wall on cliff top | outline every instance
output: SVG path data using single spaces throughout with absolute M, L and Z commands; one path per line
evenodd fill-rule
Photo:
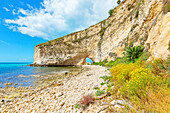
M 106 59 L 109 60 L 113 60 L 117 57 L 122 57 L 123 55 L 124 47 L 127 46 L 144 45 L 151 53 L 153 55 L 157 57 L 161 56 L 165 58 L 169 55 L 168 47 L 170 36 L 170 13 L 165 11 L 166 5 L 169 4 L 169 0 L 125 0 L 117 7 L 113 10 L 113 14 L 111 16 L 97 24 L 90 27 L 84 30 L 70 34 L 66 36 L 41 44 L 37 45 L 35 48 L 34 61 L 34 65 L 81 65 L 85 63 L 86 56 L 96 62 L 102 61 Z

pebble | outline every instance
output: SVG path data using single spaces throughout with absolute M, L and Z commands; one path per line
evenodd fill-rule
M 17 77 L 29 78 L 27 77 L 29 76 L 22 75 L 22 74 Z
M 12 111 L 25 112 L 47 112 L 47 113 L 52 111 L 55 113 L 69 113 L 67 112 L 74 113 L 81 113 L 83 109 L 75 109 L 75 104 L 77 104 L 82 97 L 84 95 L 91 94 L 95 94 L 96 89 L 95 91 L 93 88 L 95 86 L 100 86 L 100 83 L 104 81 L 99 77 L 105 75 L 110 75 L 105 72 L 106 68 L 105 67 L 97 66 L 86 66 L 84 67 L 89 69 L 88 70 L 81 73 L 76 76 L 72 77 L 69 77 L 69 79 L 63 79 L 63 81 L 60 81 L 56 83 L 54 83 L 53 87 L 42 88 L 38 91 L 36 91 L 33 93 L 22 93 L 22 95 L 26 95 L 21 98 L 17 98 L 13 101 L 10 102 L 10 106 L 7 104 L 1 107 L 1 111 L 4 112 L 9 112 L 9 107 L 11 111 Z M 87 108 L 84 112 L 94 113 L 99 111 L 99 110 L 103 108 L 97 104 L 93 104 L 93 107 L 92 105 Z
M 12 85 L 14 83 L 5 83 L 4 85 L 9 86 L 7 85 Z

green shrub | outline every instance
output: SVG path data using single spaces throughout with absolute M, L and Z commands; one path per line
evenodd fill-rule
M 133 106 L 133 108 L 134 112 L 143 110 L 145 112 L 159 112 L 163 113 L 164 112 L 168 112 L 170 100 L 170 83 L 170 79 L 167 73 L 168 73 L 170 61 L 169 58 L 166 60 L 156 59 L 150 63 L 152 65 L 154 64 L 158 67 L 148 68 L 148 63 L 143 62 L 148 58 L 140 58 L 142 57 L 149 56 L 147 51 L 146 55 L 140 57 L 138 61 L 135 63 L 125 64 L 119 64 L 113 67 L 112 67 L 111 71 L 113 78 L 111 81 L 114 81 L 114 90 L 111 91 L 119 91 L 115 94 L 121 96 L 121 98 L 129 100 Z M 160 76 L 160 73 L 164 73 L 162 74 L 167 76 Z M 159 73 L 155 73 L 156 69 Z M 128 109 L 129 112 L 132 109 Z M 140 59 L 144 59 L 144 61 L 142 60 Z
M 110 9 L 109 12 L 110 17 L 113 13 L 113 9 Z
M 150 84 L 152 80 L 151 73 L 152 72 L 147 69 L 140 67 L 139 68 L 135 68 L 134 70 L 129 73 L 129 80 L 127 81 L 126 82 L 124 86 L 125 87 L 123 87 L 118 90 L 122 91 L 124 96 L 126 95 L 128 97 L 134 96 L 134 95 L 140 98 L 142 98 L 141 95 L 141 93 L 147 93 L 144 91 L 146 88 L 146 86 Z M 140 92 L 143 91 L 145 92 Z
M 170 3 L 166 5 L 165 9 L 165 13 L 170 12 Z
M 139 10 L 137 10 L 135 16 L 135 18 L 138 18 L 139 14 Z
M 117 4 L 120 4 L 121 2 L 121 0 L 117 0 Z
M 110 61 L 106 66 L 110 67 L 117 66 L 115 65 L 120 64 L 127 63 L 128 59 L 125 57 L 121 58 L 118 58 L 114 61 Z
M 126 82 L 127 81 L 130 79 L 130 72 L 141 67 L 143 67 L 143 63 L 142 62 L 138 62 L 138 63 L 123 64 L 119 64 L 111 68 L 110 72 L 111 72 L 113 77 L 116 81 L 116 83 L 120 86 L 124 85 Z
M 163 7 L 163 11 L 166 15 L 167 12 L 170 12 L 170 1 L 168 0 L 164 0 L 164 4 L 163 2 L 164 6 Z
M 139 60 L 142 61 L 148 61 L 146 60 L 150 57 L 150 53 L 149 52 L 145 52 L 140 56 Z
M 79 108 L 77 109 L 81 108 L 80 104 L 75 104 L 75 108 Z
M 126 51 L 125 55 L 128 59 L 134 63 L 136 58 L 138 58 L 142 55 L 144 48 L 143 46 L 136 46 L 132 47 L 125 47 L 125 53 Z
M 138 7 L 140 7 L 141 3 L 142 2 L 139 2 Z
M 98 96 L 99 96 L 105 93 L 106 92 L 102 91 L 98 90 L 99 91 L 96 91 L 95 95 Z

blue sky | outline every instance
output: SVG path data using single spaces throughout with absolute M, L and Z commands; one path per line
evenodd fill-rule
M 0 62 L 33 62 L 34 47 L 38 44 L 63 36 L 72 32 L 78 31 L 86 28 L 101 21 L 109 16 L 108 11 L 116 6 L 116 0 L 0 0 Z

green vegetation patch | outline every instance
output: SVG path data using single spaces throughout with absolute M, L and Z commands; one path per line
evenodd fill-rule
M 170 0 L 164 0 L 164 4 L 163 9 L 164 14 L 168 13 L 169 11 L 170 13 Z
M 109 12 L 110 17 L 113 13 L 113 9 L 110 9 Z
M 85 39 L 89 39 L 91 37 L 89 36 L 85 36 L 85 37 L 77 39 L 72 41 L 74 43 L 83 41 Z

